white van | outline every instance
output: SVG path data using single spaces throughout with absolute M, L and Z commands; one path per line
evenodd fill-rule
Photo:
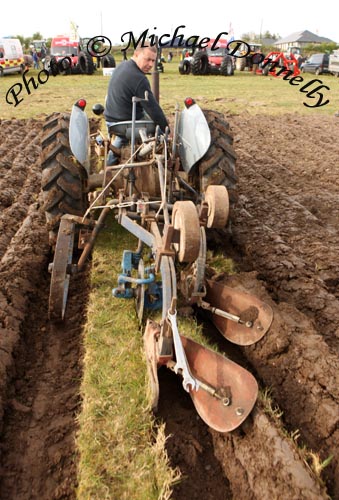
M 335 75 L 335 76 L 339 77 L 339 50 L 334 50 L 332 54 L 330 54 L 329 59 L 329 71 Z
M 0 38 L 0 77 L 6 74 L 14 73 L 18 72 L 21 73 L 25 70 L 25 65 L 22 46 L 19 39 L 11 38 Z

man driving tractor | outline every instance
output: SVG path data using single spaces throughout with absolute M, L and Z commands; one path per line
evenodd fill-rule
M 137 46 L 131 59 L 123 62 L 114 70 L 109 83 L 105 106 L 104 114 L 109 132 L 111 126 L 118 122 L 132 120 L 132 98 L 135 96 L 143 100 L 147 91 L 149 100 L 136 103 L 136 119 L 141 120 L 149 117 L 164 132 L 169 123 L 153 94 L 148 80 L 145 75 L 150 72 L 157 58 L 157 51 L 156 47 L 146 43 L 142 45 Z M 127 141 L 126 137 L 122 136 L 116 136 L 113 143 L 116 148 L 121 148 Z M 119 161 L 111 150 L 108 159 L 108 165 L 114 165 Z

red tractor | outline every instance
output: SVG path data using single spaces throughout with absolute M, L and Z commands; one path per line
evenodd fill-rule
M 76 38 L 74 39 L 67 35 L 58 35 L 52 39 L 51 43 L 50 58 L 46 58 L 45 69 L 49 69 L 58 64 L 59 71 L 61 69 L 63 74 L 85 74 L 89 75 L 93 74 L 97 66 L 94 61 L 92 54 L 89 51 L 87 45 L 90 38 Z M 100 61 L 103 67 L 115 67 L 115 62 L 114 57 L 110 54 L 106 54 Z
M 188 48 L 184 58 L 179 65 L 179 72 L 182 74 L 189 74 L 191 71 L 193 75 L 197 75 L 220 74 L 224 76 L 230 76 L 234 74 L 234 62 L 232 56 L 230 56 L 227 48 L 228 42 L 227 40 L 223 39 L 218 40 L 214 49 L 215 40 L 212 38 L 209 42 L 207 47 L 201 50 L 198 50 L 193 53 Z

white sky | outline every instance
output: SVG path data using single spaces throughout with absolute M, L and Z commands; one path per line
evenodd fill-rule
M 276 2 L 266 0 L 254 2 L 247 0 L 236 2 L 210 2 L 205 1 L 188 3 L 181 0 L 162 2 L 151 0 L 145 2 L 132 0 L 127 1 L 119 0 L 108 2 L 104 0 L 95 2 L 60 0 L 53 2 L 46 0 L 34 0 L 34 2 L 19 2 L 16 7 L 9 1 L 3 2 L 0 23 L 0 37 L 17 35 L 32 36 L 34 32 L 40 32 L 45 38 L 70 32 L 70 20 L 78 25 L 80 36 L 90 37 L 102 34 L 108 37 L 113 43 L 120 42 L 121 35 L 127 31 L 132 31 L 135 36 L 149 27 L 149 34 L 155 33 L 160 36 L 165 33 L 172 33 L 177 26 L 182 25 L 187 27 L 179 31 L 187 37 L 193 35 L 215 38 L 222 31 L 229 32 L 230 22 L 234 30 L 235 38 L 240 38 L 242 34 L 248 32 L 263 33 L 267 30 L 284 37 L 294 32 L 306 30 L 339 42 L 337 10 L 337 1 L 327 0 L 320 2 L 299 2 L 295 0 L 287 0 Z

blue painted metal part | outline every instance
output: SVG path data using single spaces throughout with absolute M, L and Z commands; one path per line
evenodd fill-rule
M 124 250 L 123 254 L 122 263 L 122 274 L 119 275 L 118 280 L 118 287 L 112 290 L 112 295 L 117 298 L 122 298 L 129 299 L 135 297 L 135 289 L 130 285 L 147 285 L 152 284 L 155 280 L 155 275 L 152 268 L 148 268 L 144 271 L 148 272 L 148 278 L 133 278 L 131 275 L 133 269 L 137 269 L 141 255 L 140 253 L 129 251 L 131 250 Z M 158 303 L 158 299 L 154 302 Z M 158 289 L 155 293 L 158 294 Z

